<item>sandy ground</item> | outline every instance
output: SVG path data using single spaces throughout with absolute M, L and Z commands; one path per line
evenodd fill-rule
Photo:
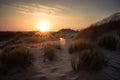
M 36 59 L 36 60 L 31 67 L 30 67 L 26 69 L 22 69 L 13 71 L 7 74 L 3 75 L 0 76 L 0 80 L 67 80 L 63 77 L 66 77 L 66 74 L 70 72 L 72 70 L 70 64 L 69 55 L 67 51 L 67 45 L 69 41 L 67 41 L 66 45 L 62 45 L 62 50 L 58 50 L 55 54 L 57 55 L 57 59 L 54 61 L 48 61 L 44 62 L 44 56 L 43 58 L 44 53 L 42 47 L 32 47 L 34 48 L 29 47 L 29 51 L 33 54 L 35 55 Z
M 108 52 L 109 56 L 108 54 L 109 60 L 108 65 L 102 70 L 100 72 L 94 73 L 88 73 L 84 71 L 81 71 L 79 74 L 72 72 L 72 70 L 70 62 L 70 56 L 67 50 L 67 48 L 69 44 L 72 41 L 68 40 L 67 40 L 65 45 L 62 45 L 62 50 L 58 50 L 55 54 L 57 55 L 57 60 L 50 62 L 52 61 L 48 61 L 44 62 L 44 58 L 43 55 L 44 53 L 42 47 L 29 47 L 30 52 L 35 55 L 36 59 L 36 60 L 31 67 L 30 67 L 26 69 L 20 69 L 12 71 L 7 74 L 0 74 L 0 80 L 120 80 L 120 56 L 119 52 Z

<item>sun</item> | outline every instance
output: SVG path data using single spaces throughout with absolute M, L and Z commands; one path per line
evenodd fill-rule
M 45 32 L 49 30 L 49 26 L 47 22 L 44 21 L 42 22 L 37 25 L 37 29 L 41 31 L 41 32 Z

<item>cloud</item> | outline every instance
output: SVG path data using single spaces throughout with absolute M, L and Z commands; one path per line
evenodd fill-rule
M 66 16 L 70 17 L 71 16 L 76 17 L 74 16 L 79 17 L 85 16 L 88 17 L 91 15 L 92 16 L 96 14 L 99 16 L 100 15 L 104 12 L 104 14 L 107 14 L 113 12 L 120 11 L 120 4 L 119 6 L 120 0 L 0 0 L 0 7 L 2 3 L 2 5 L 4 5 L 14 8 L 15 10 L 23 14 L 30 15 L 48 15 L 61 16 L 59 17 L 64 16 L 62 17 Z M 89 12 L 89 16 L 88 14 Z
M 61 4 L 65 1 L 61 0 L 0 0 L 0 6 L 2 5 L 9 6 L 9 7 L 14 9 L 16 11 L 23 14 L 28 15 L 35 15 L 33 16 L 38 15 L 45 15 L 49 16 L 53 15 L 57 17 L 60 16 L 70 16 L 67 14 L 71 12 L 71 11 L 68 7 L 63 4 Z M 66 0 L 65 3 L 66 1 L 70 1 L 70 0 Z
M 8 6 L 12 6 L 10 7 L 14 8 L 18 11 L 26 14 L 37 15 L 42 14 L 40 13 L 45 13 L 49 15 L 54 15 L 61 10 L 59 10 L 59 9 L 45 6 L 44 5 L 36 4 L 26 4 L 28 5 L 24 4 L 13 4 Z
M 11 1 L 13 2 L 7 1 L 9 2 L 6 1 L 5 3 L 5 1 L 0 4 L 3 5 L 8 6 L 12 8 L 13 8 L 17 11 L 23 14 L 36 15 L 43 15 L 41 14 L 51 15 L 58 16 L 62 14 L 62 11 L 64 11 L 63 8 L 65 7 L 59 6 L 54 7 L 52 6 L 53 7 L 45 5 L 38 3 L 33 2 L 35 3 L 28 2 L 30 3 L 20 2 L 14 2 L 14 0 Z

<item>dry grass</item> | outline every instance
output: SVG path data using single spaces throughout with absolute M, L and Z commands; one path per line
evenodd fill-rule
M 71 64 L 73 71 L 79 71 L 81 69 L 89 70 L 94 71 L 94 70 L 96 71 L 102 69 L 106 63 L 107 59 L 106 53 L 103 51 L 105 50 L 103 50 L 96 45 L 92 42 L 88 41 L 76 41 L 74 42 L 69 46 L 68 50 L 70 54 L 73 53 L 77 53 L 76 57 L 73 57 L 71 60 Z M 74 55 L 75 54 L 71 55 L 74 56 Z
M 69 45 L 68 50 L 70 54 L 74 53 L 78 53 L 82 51 L 82 50 L 89 49 L 93 49 L 95 45 L 91 42 L 89 41 L 84 41 L 86 40 L 82 41 L 84 40 L 78 40 L 73 42 Z
M 4 49 L 0 55 L 0 61 L 2 65 L 2 66 L 9 67 L 21 67 L 31 65 L 35 58 L 34 58 L 33 54 L 29 53 L 28 49 L 24 47 L 20 46 L 19 47 L 9 48 Z
M 105 65 L 107 61 L 107 57 L 105 52 L 103 50 L 99 49 L 95 49 L 97 48 L 90 50 L 92 49 L 86 49 L 82 51 L 79 53 L 79 57 L 72 59 L 71 62 L 73 71 L 79 71 L 81 68 L 83 70 L 84 68 L 84 70 L 97 71 L 103 68 Z
M 110 50 L 116 50 L 117 48 L 118 41 L 114 36 L 110 35 L 104 35 L 99 38 L 101 39 L 98 39 L 98 45 L 103 48 Z
M 45 43 L 44 50 L 44 57 L 51 61 L 55 59 L 56 57 L 55 53 L 56 53 L 57 50 L 61 50 L 61 46 L 58 44 L 53 44 L 47 43 L 46 45 Z

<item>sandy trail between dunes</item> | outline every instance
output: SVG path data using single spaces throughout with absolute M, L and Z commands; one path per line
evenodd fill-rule
M 67 72 L 71 71 L 70 63 L 68 51 L 67 53 L 67 44 L 62 46 L 62 50 L 58 50 L 55 54 L 57 55 L 57 60 L 55 61 L 50 62 L 52 61 L 48 61 L 44 62 L 43 59 L 44 61 L 43 57 L 43 53 L 44 55 L 42 48 L 41 49 L 39 48 L 32 48 L 30 49 L 32 53 L 34 53 L 37 58 L 37 60 L 34 64 L 35 68 L 36 66 L 37 71 L 40 71 L 44 77 L 45 77 L 49 80 L 55 80 L 60 77 L 64 77 L 67 73 Z M 35 76 L 34 78 L 36 78 Z
M 15 70 L 7 74 L 0 74 L 0 80 L 120 80 L 120 55 L 116 54 L 116 52 L 108 52 L 109 58 L 110 59 L 108 63 L 108 66 L 106 67 L 101 71 L 97 73 L 93 73 L 91 74 L 90 72 L 90 74 L 86 72 L 82 71 L 78 74 L 73 73 L 72 70 L 70 62 L 70 56 L 67 49 L 69 44 L 72 41 L 68 40 L 65 42 L 67 42 L 66 44 L 62 46 L 62 50 L 58 50 L 55 54 L 57 55 L 57 60 L 53 61 L 48 61 L 44 62 L 43 59 L 44 61 L 43 53 L 44 55 L 43 49 L 40 47 L 33 47 L 35 48 L 29 47 L 30 52 L 35 55 L 36 59 L 36 60 L 31 67 L 30 67 L 26 69 L 21 69 Z M 53 43 L 55 42 L 50 42 Z
M 34 65 L 26 69 L 22 69 L 13 71 L 6 75 L 2 75 L 0 76 L 0 80 L 67 80 L 66 78 L 68 73 L 72 70 L 71 67 L 69 55 L 67 49 L 68 43 L 70 42 L 69 40 L 65 42 L 68 42 L 64 45 L 62 45 L 62 49 L 57 51 L 55 54 L 57 55 L 57 59 L 54 61 L 48 61 L 44 62 L 43 59 L 44 61 L 43 53 L 44 55 L 43 48 L 41 47 L 29 47 L 29 51 L 33 54 L 35 55 L 36 59 L 36 61 L 32 64 Z M 55 41 L 52 42 L 51 40 L 51 43 L 55 43 Z M 60 41 L 56 41 L 57 43 Z

